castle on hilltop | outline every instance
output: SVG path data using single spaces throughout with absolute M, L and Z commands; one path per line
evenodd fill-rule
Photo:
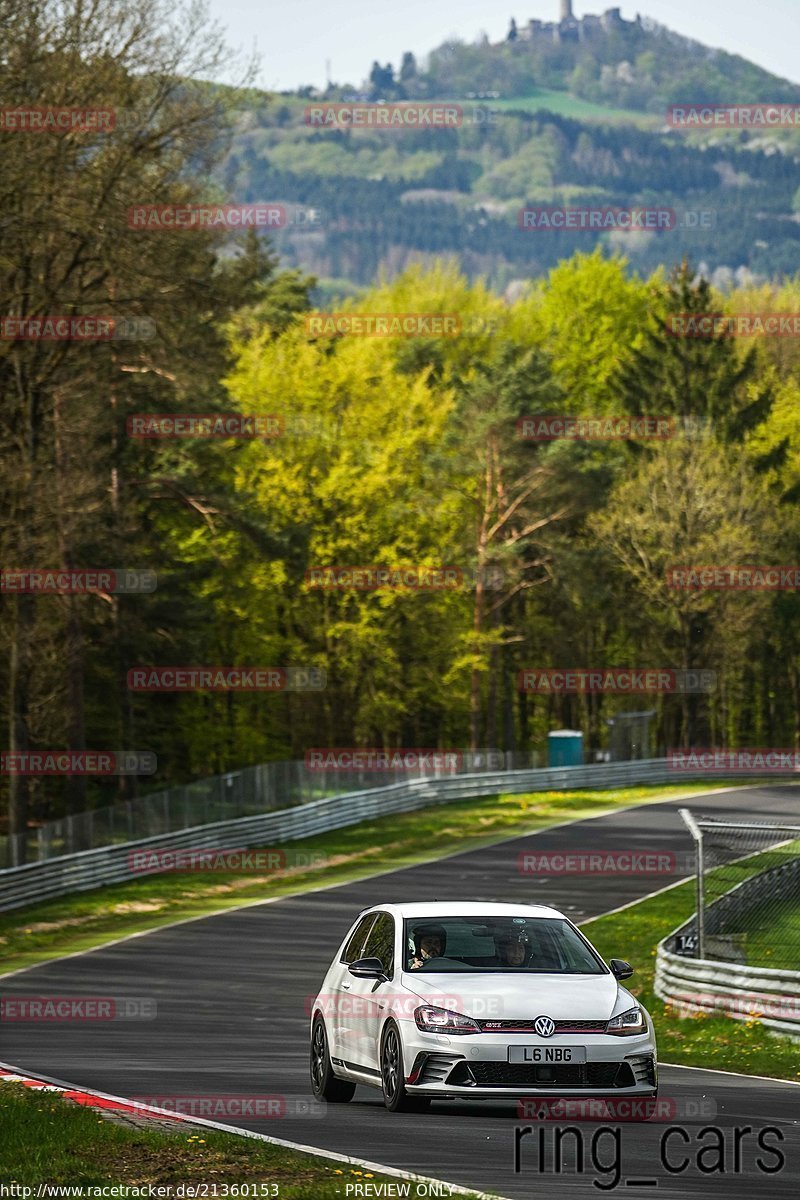
M 518 40 L 529 41 L 544 39 L 551 39 L 556 42 L 577 41 L 586 41 L 601 35 L 619 31 L 641 25 L 641 18 L 638 13 L 634 21 L 623 20 L 620 7 L 610 8 L 601 15 L 587 15 L 580 19 L 574 17 L 572 0 L 560 0 L 560 20 L 556 22 L 547 22 L 537 19 L 532 19 L 517 31 Z

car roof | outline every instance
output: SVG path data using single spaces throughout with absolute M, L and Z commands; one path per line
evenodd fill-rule
M 521 903 L 462 901 L 444 901 L 435 900 L 426 902 L 376 904 L 364 910 L 362 914 L 375 911 L 386 911 L 403 918 L 416 918 L 420 917 L 435 918 L 470 916 L 478 918 L 512 916 L 520 917 L 565 918 L 564 914 L 551 906 Z

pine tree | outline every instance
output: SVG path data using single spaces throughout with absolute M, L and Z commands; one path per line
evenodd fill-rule
M 636 349 L 619 374 L 613 388 L 625 411 L 633 415 L 672 416 L 691 426 L 698 424 L 713 428 L 719 440 L 740 445 L 749 432 L 768 418 L 776 398 L 760 367 L 758 350 L 753 346 L 742 353 L 732 339 L 721 332 L 708 337 L 682 336 L 673 331 L 681 327 L 674 319 L 719 312 L 709 281 L 695 275 L 686 259 L 670 275 L 665 292 L 655 291 L 650 321 L 642 346 Z M 778 464 L 786 449 L 785 444 L 756 464 L 761 469 Z

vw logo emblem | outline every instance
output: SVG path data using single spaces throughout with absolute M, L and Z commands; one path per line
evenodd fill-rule
M 552 1036 L 555 1031 L 555 1022 L 549 1017 L 545 1016 L 541 1016 L 534 1021 L 534 1030 L 540 1036 L 546 1038 Z

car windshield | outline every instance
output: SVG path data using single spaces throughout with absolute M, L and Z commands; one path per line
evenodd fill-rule
M 513 972 L 571 974 L 606 974 L 608 969 L 583 936 L 563 918 L 520 917 L 440 917 L 406 918 L 404 925 L 405 969 L 433 974 L 457 972 L 486 973 Z

